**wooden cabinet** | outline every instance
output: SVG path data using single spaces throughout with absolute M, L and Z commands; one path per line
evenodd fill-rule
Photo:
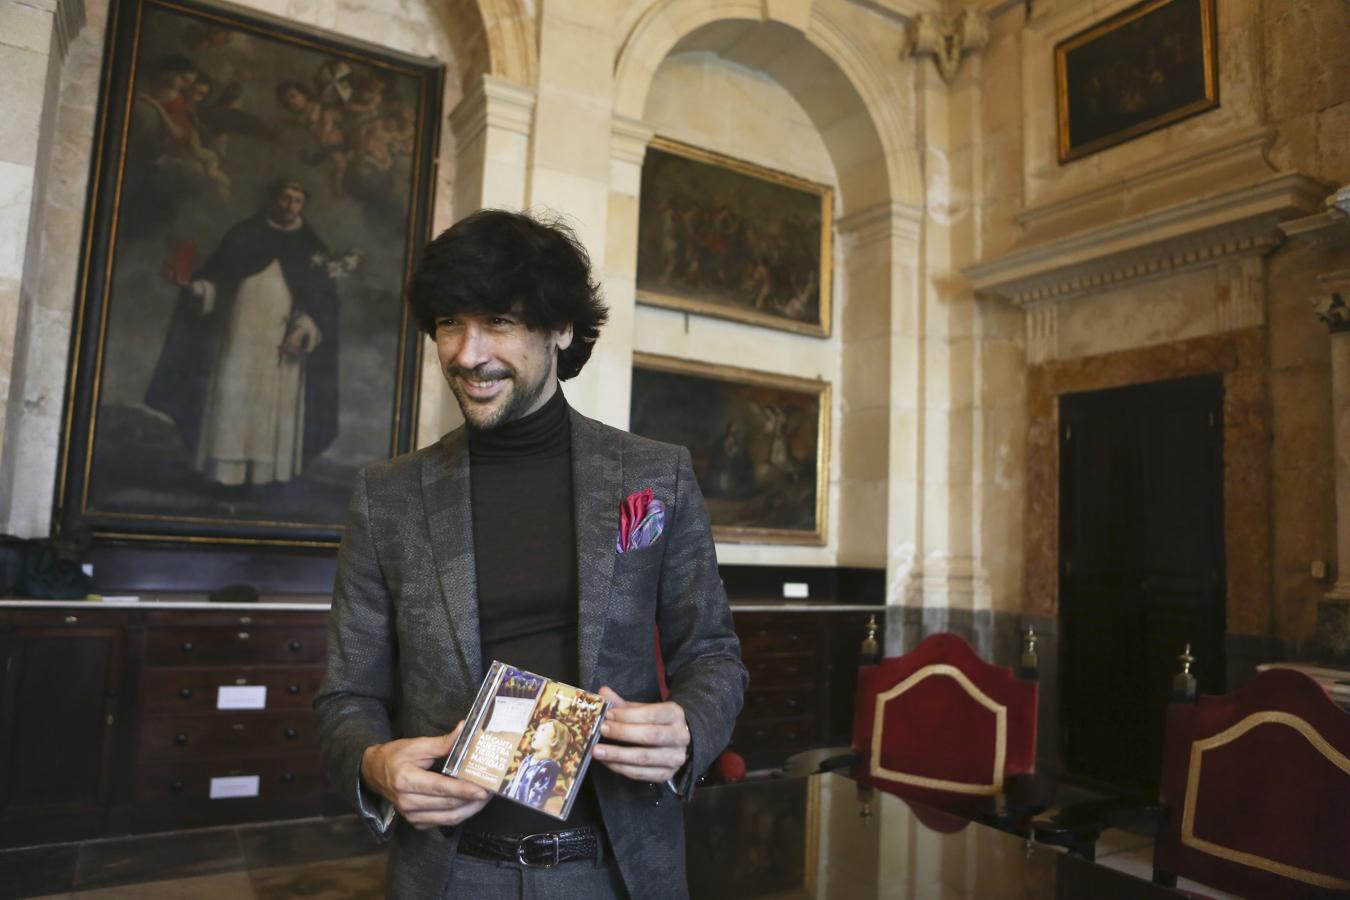
M 0 845 L 78 839 L 97 835 L 312 816 L 344 807 L 325 790 L 310 705 L 324 673 L 327 610 L 124 609 L 120 610 L 42 607 L 0 608 L 0 656 L 4 663 L 0 712 Z M 229 689 L 249 688 L 262 708 L 229 708 Z
M 147 612 L 137 714 L 138 745 L 132 778 L 134 807 L 129 825 L 138 830 L 318 815 L 322 808 L 323 786 L 314 720 L 309 707 L 324 672 L 327 611 L 153 611 Z M 240 693 L 243 688 L 257 708 L 231 708 Z
M 113 796 L 118 765 L 119 732 L 127 726 L 122 717 L 125 663 L 125 617 L 116 613 L 49 610 L 17 614 L 0 611 L 0 646 L 3 657 L 3 681 L 0 685 L 0 843 L 11 844 L 99 834 Z
M 853 611 L 739 610 L 733 605 L 733 618 L 750 680 L 741 713 L 736 722 L 731 748 L 742 755 L 751 769 L 779 766 L 790 754 L 813 748 L 848 745 L 851 735 L 853 703 L 860 649 L 869 612 Z

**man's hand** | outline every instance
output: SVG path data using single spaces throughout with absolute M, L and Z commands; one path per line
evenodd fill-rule
M 635 780 L 659 784 L 671 779 L 687 760 L 690 737 L 683 709 L 674 702 L 645 703 L 627 702 L 608 687 L 600 687 L 600 694 L 612 704 L 600 729 L 604 740 L 595 747 L 594 756 L 611 770 Z
M 419 829 L 448 825 L 457 825 L 481 810 L 491 797 L 487 790 L 469 782 L 428 770 L 437 759 L 448 755 L 464 724 L 462 720 L 450 734 L 438 737 L 425 737 L 397 740 L 368 747 L 362 755 L 361 776 L 367 787 L 389 800 L 404 819 Z

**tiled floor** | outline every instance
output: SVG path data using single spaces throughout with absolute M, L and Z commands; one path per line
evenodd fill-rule
M 302 897 L 317 900 L 374 900 L 382 896 L 385 855 L 360 821 L 351 816 L 139 836 L 0 852 L 0 896 L 116 900 L 251 900 L 276 900 Z

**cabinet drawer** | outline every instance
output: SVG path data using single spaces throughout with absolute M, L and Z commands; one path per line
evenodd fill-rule
M 740 717 L 747 724 L 751 724 L 753 720 L 798 717 L 805 716 L 815 718 L 817 704 L 814 692 L 786 690 L 758 690 L 752 689 L 746 693 Z
M 737 723 L 733 733 L 732 747 L 749 751 L 764 750 L 785 754 L 812 744 L 816 740 L 817 726 L 811 718 L 803 718 L 770 722 L 747 721 Z
M 750 677 L 750 689 L 811 685 L 816 683 L 819 660 L 812 656 L 802 655 L 789 655 L 785 656 L 749 658 L 745 661 Z
M 144 679 L 141 688 L 141 708 L 148 713 L 207 713 L 217 710 L 217 688 L 224 686 L 263 686 L 267 688 L 265 701 L 267 710 L 295 710 L 308 709 L 323 677 L 324 669 L 318 666 L 278 666 L 274 667 L 244 669 L 237 667 L 191 668 L 157 671 Z
M 320 628 L 238 626 L 234 627 L 186 627 L 149 629 L 146 640 L 146 664 L 153 666 L 238 665 L 278 663 L 317 664 L 325 660 L 326 629 Z
M 174 764 L 139 765 L 137 769 L 135 794 L 137 803 L 150 806 L 200 807 L 222 807 L 284 803 L 289 796 L 302 804 L 312 798 L 316 801 L 323 788 L 323 776 L 317 757 L 309 753 L 293 757 L 254 761 L 244 760 Z M 238 778 L 258 776 L 258 795 L 254 797 L 236 797 L 210 798 L 212 778 Z
M 191 716 L 148 717 L 142 721 L 139 757 L 141 761 L 180 761 L 265 758 L 290 753 L 306 753 L 317 756 L 316 724 L 312 715 L 300 712 L 281 714 L 229 711 Z
M 791 653 L 811 654 L 815 648 L 815 630 L 818 626 L 817 617 L 808 615 L 786 615 L 742 614 L 735 618 L 735 629 L 740 640 L 743 656 Z
M 328 620 L 326 609 L 313 612 L 288 610 L 227 610 L 205 609 L 181 610 L 159 610 L 149 609 L 146 613 L 146 623 L 150 628 L 173 627 L 255 627 L 278 626 L 294 628 L 325 628 Z

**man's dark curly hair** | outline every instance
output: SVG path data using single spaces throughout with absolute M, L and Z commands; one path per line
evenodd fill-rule
M 436 318 L 463 313 L 517 315 L 530 330 L 559 330 L 571 323 L 574 337 L 569 347 L 558 353 L 558 378 L 566 380 L 581 372 L 609 315 L 591 271 L 589 255 L 569 227 L 560 222 L 502 210 L 483 209 L 463 219 L 431 241 L 424 250 L 409 287 L 409 303 L 419 327 L 434 338 Z

